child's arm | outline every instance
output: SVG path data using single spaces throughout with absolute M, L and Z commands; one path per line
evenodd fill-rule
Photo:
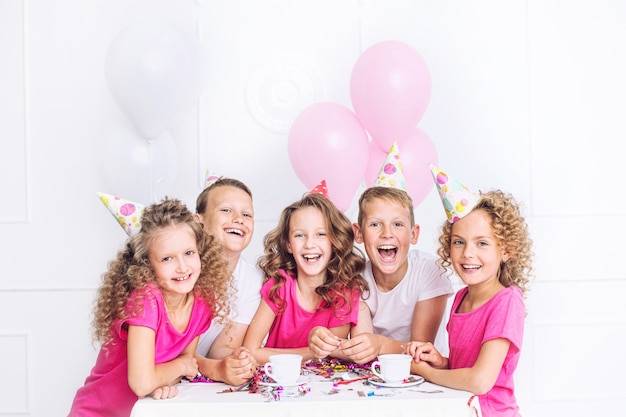
M 447 303 L 448 295 L 447 294 L 416 302 L 415 306 L 411 329 L 411 340 L 434 342 L 440 325 L 444 315 Z
M 231 355 L 236 348 L 242 346 L 245 335 L 248 328 L 247 324 L 236 322 L 232 322 L 222 329 L 213 342 L 207 355 L 207 358 L 216 359 L 222 359 Z
M 173 385 L 180 381 L 182 377 L 194 378 L 197 374 L 198 368 L 194 353 L 197 343 L 198 337 L 189 345 L 181 355 L 171 361 L 160 364 L 155 364 L 155 333 L 152 329 L 142 326 L 129 325 L 127 346 L 128 356 L 128 382 L 130 387 L 139 398 L 149 395 L 159 388 Z
M 230 385 L 240 385 L 244 383 L 249 379 L 253 377 L 256 367 L 256 363 L 253 356 L 248 350 L 242 347 L 233 350 L 231 354 L 221 359 L 215 359 L 203 357 L 202 355 L 196 354 L 196 359 L 198 362 L 200 372 L 205 376 L 216 381 L 224 382 Z
M 406 341 L 397 341 L 381 335 L 374 334 L 370 310 L 365 302 L 360 301 L 359 306 L 358 323 L 350 331 L 350 339 L 341 341 L 341 349 L 338 353 L 333 353 L 332 356 L 342 359 L 346 359 L 361 364 L 369 362 L 375 359 L 378 355 L 386 353 L 402 353 L 407 343 Z
M 291 353 L 303 355 L 303 361 L 315 358 L 307 346 L 300 348 L 269 348 L 263 347 L 263 342 L 268 333 L 273 323 L 276 316 L 265 300 L 261 300 L 258 309 L 249 326 L 245 336 L 243 344 L 252 354 L 259 364 L 264 364 L 269 361 L 269 356 L 273 354 L 282 353 Z M 348 328 L 345 329 L 347 334 Z
M 470 368 L 448 369 L 441 369 L 431 366 L 430 361 L 435 352 L 421 353 L 419 347 L 414 358 L 418 358 L 411 363 L 411 372 L 422 376 L 427 380 L 436 384 L 456 389 L 468 391 L 478 395 L 485 394 L 493 388 L 500 372 L 509 349 L 510 343 L 509 339 L 499 338 L 485 342 L 482 346 L 478 357 L 474 365 Z M 444 358 L 446 368 L 448 364 L 447 358 Z

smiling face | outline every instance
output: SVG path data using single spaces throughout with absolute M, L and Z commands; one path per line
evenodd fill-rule
M 408 208 L 401 205 L 396 202 L 380 198 L 372 198 L 363 206 L 361 225 L 354 225 L 355 239 L 357 243 L 363 243 L 364 247 L 372 266 L 374 276 L 377 280 L 385 278 L 400 280 L 404 275 L 408 267 L 407 257 L 411 244 L 416 244 L 419 236 L 419 225 L 411 225 L 411 217 Z
M 201 269 L 201 262 L 197 247 L 195 235 L 191 228 L 184 223 L 166 228 L 151 239 L 148 255 L 148 259 L 155 275 L 157 283 L 165 294 L 174 296 L 179 295 L 184 295 L 192 291 L 198 279 Z
M 470 213 L 453 224 L 450 239 L 450 260 L 454 269 L 463 282 L 468 286 L 489 285 L 498 284 L 498 273 L 502 260 L 506 261 L 507 257 L 493 233 L 490 217 L 485 210 L 479 209 Z
M 206 210 L 202 214 L 198 213 L 198 218 L 204 225 L 207 232 L 213 235 L 222 243 L 225 254 L 228 258 L 238 260 L 239 256 L 251 241 L 254 230 L 254 213 L 252 199 L 249 194 L 238 188 L 230 186 L 220 186 L 212 189 L 207 198 Z
M 296 264 L 298 279 L 306 278 L 319 280 L 319 284 L 323 283 L 325 279 L 327 267 L 332 255 L 332 245 L 328 235 L 327 225 L 321 211 L 314 207 L 304 207 L 293 212 L 289 222 L 289 234 L 287 248 L 289 253 L 293 255 Z

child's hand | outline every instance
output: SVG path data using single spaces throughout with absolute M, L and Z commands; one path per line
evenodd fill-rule
M 177 359 L 182 363 L 183 369 L 182 376 L 186 377 L 187 379 L 192 380 L 199 374 L 199 367 L 195 356 L 189 353 L 182 353 Z
M 445 367 L 446 363 L 445 359 L 441 355 L 437 350 L 432 343 L 428 342 L 424 343 L 424 342 L 411 341 L 408 345 L 406 349 L 406 353 L 413 357 L 414 362 L 418 363 L 421 361 L 427 362 L 432 366 L 436 368 L 440 368 Z
M 179 394 L 178 393 L 178 388 L 175 386 L 164 386 L 158 388 L 151 393 L 151 397 L 156 400 L 162 399 L 166 399 L 174 397 Z
M 256 361 L 252 354 L 247 349 L 240 347 L 234 351 L 230 356 L 224 358 L 221 363 L 221 381 L 233 386 L 242 385 L 254 376 L 254 372 L 256 369 Z
M 341 339 L 334 334 L 328 329 L 322 326 L 316 326 L 309 332 L 308 341 L 309 349 L 315 358 L 324 358 L 330 355 L 334 351 L 340 347 L 341 343 Z
M 342 341 L 341 345 L 342 353 L 348 357 L 352 361 L 358 364 L 363 364 L 374 360 L 378 355 L 381 349 L 381 343 L 380 338 L 371 333 L 361 333 L 347 340 Z

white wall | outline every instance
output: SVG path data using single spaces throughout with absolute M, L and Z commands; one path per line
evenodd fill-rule
M 626 201 L 620 148 L 626 133 L 623 121 L 626 108 L 626 4 L 617 0 L 529 0 L 493 1 L 360 0 L 272 1 L 162 0 L 0 0 L 0 10 L 0 304 L 0 415 L 63 416 L 97 356 L 88 339 L 91 302 L 101 274 L 126 236 L 96 197 L 96 191 L 117 193 L 103 176 L 102 149 L 110 145 L 107 129 L 126 119 L 113 99 L 104 74 L 105 56 L 113 38 L 125 27 L 147 17 L 170 23 L 184 32 L 197 35 L 208 57 L 205 89 L 199 101 L 184 123 L 171 131 L 180 156 L 172 194 L 193 205 L 207 168 L 245 181 L 255 192 L 256 234 L 246 256 L 252 260 L 261 252 L 261 238 L 275 223 L 280 210 L 307 190 L 292 170 L 287 153 L 287 133 L 290 122 L 305 102 L 330 101 L 350 107 L 349 74 L 361 51 L 381 40 L 398 40 L 412 45 L 425 59 L 432 73 L 432 99 L 419 125 L 435 142 L 441 167 L 473 188 L 503 188 L 522 200 L 536 246 L 536 279 L 528 298 L 528 315 L 524 348 L 516 379 L 519 403 L 525 416 L 584 415 L 615 415 L 626 407 L 625 366 L 618 356 L 626 326 L 626 309 L 620 295 L 626 291 L 626 275 L 620 267 L 620 243 L 626 233 Z M 417 247 L 433 251 L 442 212 L 435 190 L 415 210 L 423 231 Z M 300 87 L 298 100 L 280 104 L 268 91 L 284 80 Z

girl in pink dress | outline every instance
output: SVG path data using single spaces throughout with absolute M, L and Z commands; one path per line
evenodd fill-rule
M 346 339 L 352 325 L 357 324 L 358 306 L 361 292 L 368 287 L 361 275 L 365 264 L 365 258 L 361 251 L 354 247 L 354 238 L 351 221 L 323 194 L 310 193 L 283 210 L 277 227 L 264 237 L 265 253 L 257 262 L 266 275 L 261 292 L 261 302 L 244 338 L 244 344 L 261 364 L 267 363 L 269 355 L 277 353 L 294 353 L 302 355 L 304 360 L 315 358 L 308 348 L 308 335 L 313 328 L 319 326 L 325 327 L 340 338 Z
M 527 230 L 527 226 L 513 197 L 497 189 L 477 195 L 454 183 L 441 171 L 433 171 L 449 220 L 443 225 L 438 253 L 445 268 L 452 268 L 466 286 L 457 292 L 451 310 L 447 329 L 449 336 L 449 358 L 444 357 L 429 343 L 414 341 L 408 345 L 407 352 L 414 357 L 411 371 L 436 384 L 475 393 L 478 397 L 483 416 L 516 417 L 521 415 L 514 393 L 513 376 L 520 356 L 526 310 L 524 300 L 531 269 L 532 243 Z M 454 195 L 455 191 L 463 190 L 462 195 Z
M 93 323 L 95 339 L 102 344 L 96 363 L 82 387 L 78 389 L 69 414 L 70 417 L 99 416 L 129 416 L 136 399 L 150 395 L 155 399 L 164 399 L 176 396 L 179 391 L 175 385 L 183 378 L 192 379 L 199 375 L 195 354 L 199 335 L 208 329 L 216 313 L 227 314 L 227 296 L 229 273 L 218 244 L 205 233 L 190 211 L 178 200 L 166 199 L 159 203 L 146 207 L 141 220 L 141 230 L 131 237 L 110 263 L 98 292 Z

